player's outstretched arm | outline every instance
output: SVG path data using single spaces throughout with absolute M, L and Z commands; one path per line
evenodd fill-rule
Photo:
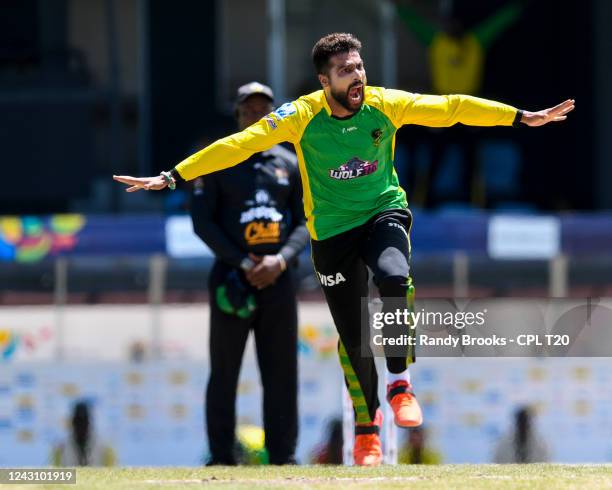
M 141 189 L 148 190 L 160 190 L 166 188 L 169 182 L 162 176 L 137 178 L 130 176 L 121 176 L 113 175 L 114 180 L 128 185 L 127 192 L 134 192 Z
M 530 126 L 541 126 L 551 122 L 558 122 L 566 119 L 568 113 L 574 109 L 575 103 L 574 99 L 569 99 L 556 106 L 536 112 L 521 110 L 503 103 L 467 95 L 439 95 L 413 94 L 399 90 L 384 89 L 385 107 L 385 112 L 392 120 L 397 127 L 407 124 L 415 124 L 434 127 L 448 127 L 458 123 L 471 126 L 506 126 L 524 124 Z
M 522 116 L 520 122 L 533 127 L 541 126 L 551 122 L 559 122 L 567 119 L 567 114 L 575 108 L 575 99 L 569 99 L 553 107 L 536 112 L 522 111 Z
M 285 104 L 278 109 L 242 131 L 216 141 L 202 150 L 187 158 L 178 164 L 170 172 L 162 172 L 159 176 L 151 177 L 113 176 L 114 180 L 128 185 L 127 192 L 134 192 L 141 189 L 148 190 L 159 190 L 169 187 L 173 189 L 177 181 L 184 180 L 191 180 L 197 177 L 228 168 L 246 160 L 255 153 L 264 151 L 282 142 L 287 141 L 293 142 L 302 124 L 301 115 L 297 108 L 297 102 Z

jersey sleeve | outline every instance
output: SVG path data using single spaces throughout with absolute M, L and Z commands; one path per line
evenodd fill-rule
M 519 113 L 517 109 L 509 105 L 494 101 L 466 95 L 427 95 L 410 93 L 399 90 L 385 89 L 383 94 L 385 111 L 397 128 L 407 124 L 414 124 L 435 127 L 447 127 L 459 123 L 472 126 L 512 126 Z
M 190 180 L 200 176 L 231 167 L 247 159 L 255 153 L 267 150 L 282 142 L 296 142 L 303 128 L 305 116 L 300 108 L 300 101 L 294 101 L 283 105 L 257 122 L 242 131 L 220 139 L 176 165 L 176 170 L 183 179 Z

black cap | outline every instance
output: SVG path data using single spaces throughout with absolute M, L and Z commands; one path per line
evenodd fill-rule
M 269 98 L 271 102 L 274 102 L 274 96 L 271 88 L 256 81 L 245 84 L 238 88 L 236 100 L 236 104 L 239 104 L 243 102 L 252 95 L 259 94 L 263 95 Z

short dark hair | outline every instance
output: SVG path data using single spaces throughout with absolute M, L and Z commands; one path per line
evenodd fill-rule
M 331 33 L 319 39 L 312 49 L 312 58 L 317 74 L 327 74 L 328 69 L 329 59 L 336 54 L 352 51 L 360 52 L 362 45 L 360 41 L 356 37 L 349 33 Z

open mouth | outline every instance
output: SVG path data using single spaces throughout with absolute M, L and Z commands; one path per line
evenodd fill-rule
M 363 84 L 359 83 L 349 88 L 348 94 L 348 98 L 351 103 L 354 104 L 360 103 L 363 97 Z

